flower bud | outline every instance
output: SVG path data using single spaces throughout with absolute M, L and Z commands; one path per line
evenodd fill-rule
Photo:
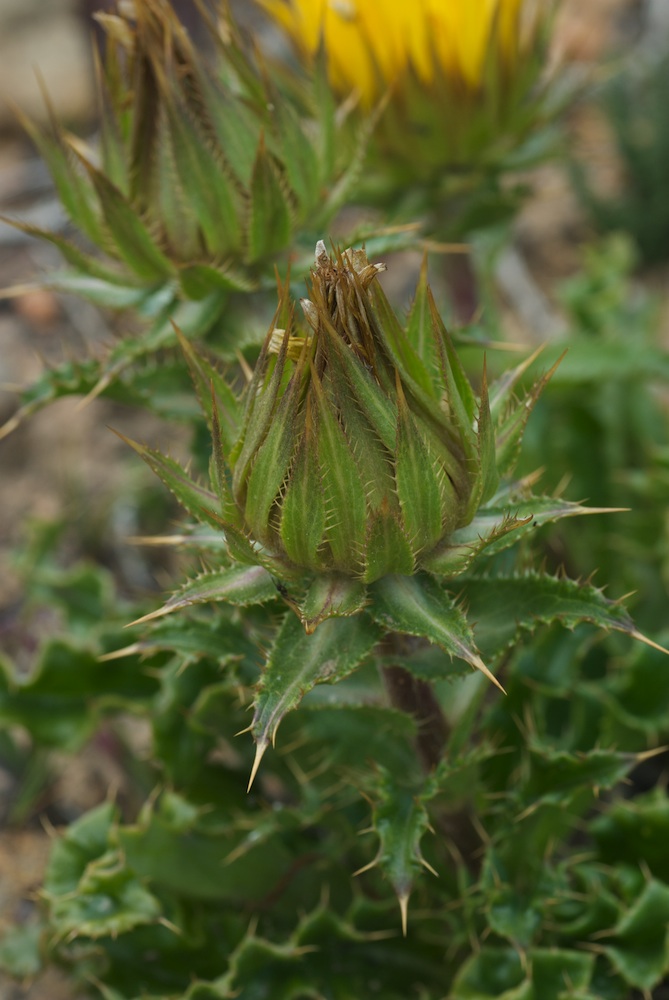
M 291 316 L 281 329 L 270 330 L 248 391 L 243 431 L 230 456 L 233 498 L 252 539 L 293 567 L 317 573 L 336 571 L 370 583 L 387 574 L 413 574 L 446 536 L 471 521 L 489 481 L 490 450 L 482 446 L 490 422 L 479 407 L 430 298 L 429 343 L 417 350 L 395 315 L 375 279 L 386 266 L 369 263 L 363 250 L 347 250 L 331 258 L 319 241 L 308 300 L 301 302 L 307 328 L 301 331 Z

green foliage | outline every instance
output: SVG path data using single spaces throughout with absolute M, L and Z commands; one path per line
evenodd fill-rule
M 622 172 L 621 191 L 604 198 L 595 190 L 585 165 L 577 161 L 571 166 L 576 189 L 599 231 L 603 233 L 619 231 L 628 233 L 634 240 L 641 259 L 646 265 L 666 261 L 669 254 L 669 202 L 665 181 L 669 160 L 669 127 L 666 114 L 666 94 L 669 83 L 669 56 L 664 51 L 644 57 L 626 66 L 603 87 L 599 102 L 611 130 Z
M 379 270 L 357 249 L 329 257 L 322 242 L 299 327 L 286 280 L 264 347 L 231 367 L 250 315 L 238 303 L 262 295 L 273 262 L 294 245 L 300 263 L 310 225 L 325 226 L 361 169 L 362 135 L 351 148 L 320 68 L 302 94 L 245 59 L 235 37 L 217 33 L 217 72 L 209 72 L 163 0 L 142 0 L 137 21 L 116 13 L 102 18 L 110 41 L 101 81 L 103 110 L 101 166 L 56 126 L 37 136 L 72 220 L 109 259 L 103 262 L 62 244 L 71 269 L 62 286 L 137 309 L 148 323 L 140 337 L 123 336 L 103 362 L 76 361 L 48 373 L 24 398 L 20 417 L 69 392 L 97 393 L 193 424 L 192 462 L 187 467 L 143 444 L 129 443 L 186 512 L 179 529 L 155 492 L 123 503 L 149 507 L 152 538 L 180 554 L 159 567 L 174 580 L 166 595 L 145 592 L 150 573 L 130 580 L 117 564 L 108 525 L 80 523 L 74 548 L 61 525 L 39 525 L 17 561 L 26 594 L 0 665 L 0 764 L 17 784 L 10 819 L 35 818 L 56 761 L 68 753 L 111 755 L 127 786 L 57 830 L 34 918 L 0 940 L 0 966 L 21 978 L 58 963 L 76 985 L 108 1000 L 395 1000 L 628 1000 L 635 989 L 649 996 L 669 973 L 669 815 L 659 753 L 669 734 L 666 641 L 668 451 L 665 408 L 650 386 L 667 380 L 667 355 L 656 341 L 655 306 L 631 287 L 629 246 L 619 238 L 588 253 L 583 272 L 562 291 L 571 335 L 546 349 L 538 376 L 535 355 L 492 379 L 478 356 L 471 381 L 428 289 L 426 260 L 408 317 L 400 316 L 372 283 Z M 643 768 L 652 768 L 652 791 L 637 795 Z M 633 619 L 618 595 L 637 588 Z M 547 494 L 533 495 L 543 465 Z M 555 487 L 570 473 L 569 501 Z

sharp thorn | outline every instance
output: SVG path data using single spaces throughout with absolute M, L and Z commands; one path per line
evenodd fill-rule
M 124 626 L 126 628 L 145 623 L 145 622 L 156 619 L 170 613 L 172 611 L 176 609 L 172 607 L 165 606 L 147 614 L 131 622 Z
M 268 746 L 268 741 L 263 742 L 261 741 L 257 743 L 255 756 L 251 771 L 246 793 L 250 792 L 252 786 L 261 762 Z
M 139 643 L 136 643 L 125 647 L 102 655 L 97 658 L 98 662 L 108 662 L 128 656 L 141 651 L 141 647 Z
M 469 661 L 474 667 L 482 672 L 494 685 L 498 687 L 501 692 L 506 695 L 506 692 L 502 685 L 486 666 L 479 656 L 475 656 Z
M 398 896 L 398 900 L 400 908 L 401 916 L 402 934 L 406 939 L 408 924 L 408 911 L 409 893 Z
M 373 868 L 377 865 L 379 859 L 375 858 L 372 861 L 366 864 L 354 872 L 353 871 L 352 877 L 356 877 Z
M 665 648 L 636 630 L 630 633 L 631 637 L 659 651 L 669 655 L 669 649 Z

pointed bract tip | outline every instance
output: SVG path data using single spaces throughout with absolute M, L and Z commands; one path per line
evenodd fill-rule
M 145 623 L 163 616 L 169 613 L 173 608 L 162 607 L 139 618 L 131 622 L 123 627 L 126 628 Z
M 352 877 L 357 877 L 362 874 L 374 868 L 378 863 L 378 857 L 375 857 L 373 860 L 364 865 L 360 868 L 353 872 Z
M 663 653 L 669 655 L 669 649 L 666 648 L 655 642 L 638 631 L 635 630 L 630 633 L 631 637 L 645 644 L 650 647 Z
M 469 662 L 477 669 L 481 671 L 505 696 L 507 693 L 504 688 L 483 662 L 480 657 L 474 655 Z
M 259 768 L 260 764 L 269 744 L 267 741 L 261 741 L 256 744 L 256 751 L 254 760 L 251 771 L 247 788 L 247 795 L 250 791 Z
M 129 656 L 139 652 L 141 652 L 141 646 L 137 643 L 121 648 L 97 657 L 97 662 L 108 662 Z
M 398 900 L 400 908 L 401 916 L 402 933 L 405 938 L 407 937 L 408 921 L 408 913 L 409 893 L 398 895 Z

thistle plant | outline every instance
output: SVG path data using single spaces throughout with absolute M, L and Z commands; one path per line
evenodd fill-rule
M 379 172 L 395 170 L 405 183 L 415 184 L 421 180 L 435 184 L 448 173 L 499 167 L 529 134 L 545 124 L 548 92 L 540 78 L 545 68 L 552 5 L 538 5 L 522 0 L 491 0 L 475 5 L 424 0 L 416 4 L 361 2 L 330 3 L 305 0 L 259 0 L 290 37 L 305 60 L 313 60 L 322 47 L 332 88 L 342 96 L 357 95 L 363 113 L 384 102 L 376 139 L 376 152 L 387 161 Z
M 351 128 L 322 78 L 290 78 L 264 67 L 260 53 L 252 54 L 224 4 L 196 4 L 208 50 L 203 55 L 182 26 L 169 0 L 139 0 L 115 5 L 115 12 L 96 15 L 105 35 L 104 55 L 95 54 L 100 125 L 99 143 L 91 145 L 68 133 L 53 115 L 44 129 L 17 113 L 48 167 L 75 235 L 46 231 L 16 219 L 7 220 L 23 231 L 58 247 L 69 268 L 48 275 L 47 286 L 80 295 L 107 309 L 136 311 L 144 321 L 144 333 L 122 337 L 104 356 L 61 365 L 23 393 L 19 411 L 0 432 L 1 437 L 46 402 L 65 394 L 106 395 L 129 402 L 141 402 L 148 367 L 151 380 L 159 351 L 175 346 L 173 318 L 186 336 L 216 336 L 232 358 L 241 345 L 221 317 L 237 309 L 254 293 L 254 308 L 275 288 L 274 269 L 279 263 L 284 270 L 290 254 L 300 259 L 345 202 L 361 170 L 371 121 Z
M 439 731 L 441 711 L 424 680 L 442 677 L 447 665 L 426 667 L 420 658 L 430 644 L 481 672 L 501 688 L 479 654 L 465 605 L 474 602 L 478 620 L 497 613 L 493 606 L 501 593 L 514 598 L 514 621 L 527 627 L 547 620 L 598 620 L 642 639 L 624 613 L 599 618 L 606 605 L 592 587 L 546 575 L 478 577 L 479 558 L 500 552 L 536 525 L 594 511 L 579 504 L 529 493 L 532 480 L 509 482 L 529 413 L 551 373 L 543 374 L 520 402 L 512 394 L 528 362 L 489 386 L 484 365 L 478 397 L 467 378 L 430 294 L 425 267 L 406 326 L 400 322 L 375 279 L 385 266 L 369 263 L 364 251 L 351 249 L 330 255 L 319 240 L 308 298 L 302 300 L 303 324 L 299 326 L 285 295 L 270 329 L 242 400 L 238 402 L 210 364 L 182 340 L 212 435 L 211 491 L 197 485 L 171 459 L 130 441 L 196 519 L 224 533 L 227 557 L 224 564 L 186 584 L 160 609 L 139 619 L 145 622 L 194 604 L 220 600 L 244 606 L 280 599 L 287 609 L 257 690 L 250 730 L 257 746 L 249 787 L 282 719 L 315 684 L 340 682 L 372 656 L 381 666 L 399 656 L 385 675 L 391 700 L 412 714 L 421 700 Z M 433 732 L 422 732 L 417 748 L 428 770 L 439 762 L 444 744 Z M 406 917 L 407 883 L 395 885 Z M 573 595 L 576 605 L 567 612 L 566 595 Z
M 646 406 L 644 378 L 666 371 L 666 352 L 645 343 L 632 359 L 626 333 L 639 314 L 617 306 L 621 337 L 576 346 L 542 418 L 546 438 L 560 419 L 580 437 L 573 452 L 537 439 L 524 475 L 515 472 L 528 417 L 561 363 L 555 358 L 534 378 L 539 352 L 490 380 L 485 359 L 466 369 L 429 287 L 427 257 L 407 315 L 389 304 L 371 246 L 343 249 L 322 239 L 337 205 L 366 197 L 352 182 L 359 175 L 365 134 L 381 115 L 363 187 L 406 179 L 439 212 L 443 168 L 487 163 L 528 135 L 541 47 L 544 15 L 524 26 L 525 3 L 489 3 L 474 15 L 460 4 L 398 5 L 347 5 L 264 2 L 314 62 L 304 76 L 269 72 L 244 54 L 226 17 L 216 24 L 201 6 L 218 51 L 215 71 L 206 68 L 165 0 L 135 0 L 102 19 L 109 45 L 99 83 L 105 97 L 101 162 L 59 128 L 36 135 L 74 221 L 106 259 L 50 233 L 77 272 L 61 284 L 113 304 L 135 304 L 154 325 L 119 342 L 104 363 L 51 374 L 26 407 L 65 392 L 98 391 L 190 423 L 195 433 L 188 467 L 142 443 L 129 442 L 186 510 L 185 523 L 139 541 L 164 544 L 200 567 L 163 602 L 87 559 L 63 571 L 62 527 L 42 526 L 20 561 L 27 597 L 19 626 L 36 649 L 33 668 L 0 656 L 0 764 L 24 782 L 13 817 L 38 814 L 51 751 L 111 753 L 126 786 L 58 831 L 33 920 L 0 939 L 0 966 L 25 979 L 51 961 L 69 969 L 77 986 L 112 1000 L 444 999 L 627 1000 L 634 989 L 649 994 L 669 971 L 669 870 L 666 859 L 667 804 L 660 793 L 616 803 L 616 788 L 669 734 L 664 649 L 640 634 L 621 601 L 535 557 L 537 527 L 606 510 L 535 492 L 545 461 L 551 482 L 563 475 L 563 455 L 605 452 L 607 481 L 621 470 L 622 432 L 610 419 L 611 378 L 626 395 L 635 464 L 652 426 L 653 458 L 664 469 L 668 450 L 659 410 Z M 594 297 L 587 281 L 572 310 L 600 332 L 625 283 L 616 271 Z M 637 548 L 654 546 L 653 601 L 644 621 L 661 630 L 662 518 L 632 529 Z M 294 255 L 292 277 L 279 269 L 276 311 L 258 351 L 235 352 L 265 309 L 270 272 Z M 302 302 L 295 302 L 305 240 L 317 247 Z M 582 420 L 584 390 L 591 394 L 604 426 L 598 435 Z M 578 565 L 589 570 L 594 536 L 583 527 Z M 342 53 L 366 44 L 353 80 Z M 667 492 L 651 475 L 641 483 L 647 499 Z M 40 642 L 41 619 L 58 622 Z M 107 536 L 96 523 L 76 535 Z M 454 145 L 437 147 L 445 128 Z M 627 502 L 612 491 L 601 502 Z
M 26 125 L 51 169 L 65 208 L 83 235 L 109 259 L 106 265 L 43 231 L 36 234 L 55 241 L 78 271 L 125 290 L 129 304 L 167 285 L 177 297 L 199 300 L 220 291 L 248 291 L 256 287 L 279 253 L 293 247 L 295 234 L 306 224 L 327 225 L 336 207 L 332 188 L 343 172 L 342 161 L 319 147 L 322 134 L 281 95 L 267 73 L 262 75 L 254 67 L 229 16 L 220 8 L 218 21 L 198 4 L 212 52 L 208 64 L 181 24 L 168 0 L 144 0 L 118 5 L 117 13 L 96 15 L 107 37 L 104 58 L 97 61 L 101 127 L 100 155 L 53 123 L 51 132 L 42 132 L 28 121 Z M 313 100 L 310 111 L 319 113 Z

